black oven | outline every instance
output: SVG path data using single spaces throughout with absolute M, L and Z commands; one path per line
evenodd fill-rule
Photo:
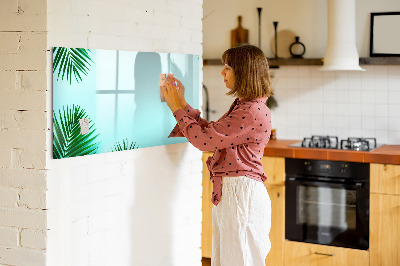
M 287 158 L 285 162 L 286 176 L 285 219 L 285 238 L 289 240 L 335 246 L 367 250 L 369 245 L 369 164 L 363 163 L 299 159 L 291 159 Z

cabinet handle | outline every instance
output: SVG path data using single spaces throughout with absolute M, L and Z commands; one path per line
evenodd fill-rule
M 335 256 L 335 254 L 328 254 L 324 253 L 314 252 L 314 254 L 319 255 L 331 256 Z

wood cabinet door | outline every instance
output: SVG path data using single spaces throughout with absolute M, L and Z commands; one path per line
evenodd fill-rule
M 285 240 L 284 247 L 285 245 L 285 260 L 284 265 L 287 266 L 369 266 L 369 253 L 368 251 L 345 248 L 321 245 L 312 244 Z
M 264 182 L 271 200 L 272 210 L 270 239 L 271 241 L 271 249 L 266 259 L 266 265 L 283 265 L 283 253 L 284 231 L 284 198 L 284 186 L 280 185 L 270 185 L 267 181 Z M 214 153 L 206 152 L 203 155 L 203 182 L 202 205 L 202 257 L 211 258 L 212 252 L 212 208 L 213 206 L 211 202 L 212 190 L 212 184 L 210 181 L 210 176 L 206 164 L 208 157 Z M 284 158 L 276 157 L 264 157 L 263 162 L 264 168 L 268 177 L 274 180 L 272 183 L 277 184 L 284 184 Z
M 378 266 L 382 265 L 387 266 L 396 266 L 400 265 L 400 196 L 394 195 L 373 194 L 373 192 L 370 196 L 370 256 L 371 266 Z
M 265 184 L 271 201 L 271 228 L 269 236 L 271 243 L 271 249 L 268 254 L 265 261 L 267 266 L 272 266 L 283 265 L 284 238 L 285 234 L 285 225 L 284 221 L 285 215 L 285 186 L 277 186 L 273 185 Z
M 266 184 L 277 185 L 284 185 L 285 183 L 285 158 L 281 157 L 277 157 L 263 156 L 261 163 L 262 161 L 264 171 L 267 176 Z
M 210 180 L 210 175 L 206 163 L 208 157 L 214 154 L 210 152 L 204 152 L 202 157 L 203 165 L 203 179 L 202 184 L 203 188 L 202 197 L 202 233 L 201 237 L 202 247 L 202 257 L 211 258 L 212 252 L 212 207 L 213 205 L 211 201 L 212 191 L 212 184 Z
M 396 195 L 400 195 L 400 165 L 380 164 L 374 164 L 370 163 L 370 189 L 371 193 L 379 193 Z

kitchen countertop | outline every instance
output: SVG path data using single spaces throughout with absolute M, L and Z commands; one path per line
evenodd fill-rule
M 371 151 L 359 151 L 345 150 L 327 149 L 311 148 L 291 147 L 288 145 L 302 141 L 300 140 L 270 140 L 264 151 L 264 156 L 271 156 L 292 158 L 324 160 L 345 161 L 354 162 L 375 163 L 400 164 L 400 145 L 383 145 Z

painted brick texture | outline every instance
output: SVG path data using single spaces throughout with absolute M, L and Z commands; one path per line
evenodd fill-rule
M 47 77 L 45 72 L 47 67 L 46 54 L 47 43 L 46 12 L 47 1 L 4 0 L 0 2 L 0 128 L 0 265 L 45 265 L 45 249 L 47 220 L 46 205 L 46 132 L 47 128 L 46 103 L 46 97 Z
M 60 266 L 79 265 L 201 265 L 201 189 L 202 173 L 201 152 L 192 147 L 189 143 L 184 143 L 122 152 L 118 152 L 58 160 L 52 160 L 50 150 L 47 154 L 47 201 L 48 215 L 47 264 Z M 55 46 L 77 47 L 97 49 L 129 50 L 147 52 L 170 52 L 202 55 L 202 0 L 91 0 L 50 0 L 47 7 L 48 13 L 47 21 L 48 35 L 48 62 L 47 73 L 51 76 L 51 48 Z M 51 127 L 51 90 L 47 98 L 47 128 Z M 47 131 L 47 145 L 51 146 L 52 136 Z M 48 84 L 51 88 L 51 80 L 47 79 Z M 56 245 L 61 241 L 65 246 Z

